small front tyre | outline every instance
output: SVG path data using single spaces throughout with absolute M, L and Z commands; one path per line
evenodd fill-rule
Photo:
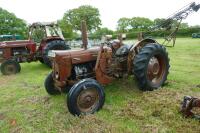
M 14 60 L 8 60 L 4 61 L 1 65 L 1 71 L 3 75 L 10 75 L 18 73 L 21 71 L 21 67 L 19 63 Z
M 46 90 L 49 95 L 58 95 L 62 93 L 55 87 L 52 73 L 53 72 L 49 73 L 45 80 L 45 81 L 44 85 Z
M 105 99 L 105 95 L 103 87 L 95 80 L 93 79 L 83 79 L 74 85 L 70 90 L 67 97 L 67 105 L 69 110 L 71 114 L 76 115 L 78 116 L 82 114 L 83 115 L 92 114 L 101 109 L 104 103 Z

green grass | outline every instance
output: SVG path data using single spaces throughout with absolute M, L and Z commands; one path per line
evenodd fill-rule
M 200 98 L 200 79 L 200 39 L 178 38 L 175 48 L 168 48 L 171 65 L 167 83 L 163 88 L 150 92 L 143 92 L 138 89 L 135 79 L 132 77 L 122 80 L 117 80 L 113 83 L 105 87 L 106 97 L 106 101 L 103 109 L 93 115 L 79 117 L 75 117 L 70 114 L 66 106 L 65 95 L 57 96 L 49 96 L 45 91 L 43 83 L 46 76 L 51 70 L 45 66 L 39 63 L 28 63 L 22 64 L 22 70 L 20 74 L 9 76 L 4 76 L 0 75 L 0 133 L 7 133 L 9 132 L 14 133 L 30 133 L 28 132 L 40 133 L 51 132 L 49 133 L 76 132 L 127 132 L 151 132 L 167 132 L 171 133 L 175 132 L 186 133 L 199 133 L 200 130 L 199 121 L 183 118 L 179 112 L 180 107 L 180 103 L 184 95 L 192 95 Z

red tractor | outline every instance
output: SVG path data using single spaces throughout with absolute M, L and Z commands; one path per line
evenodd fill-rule
M 70 49 L 68 45 L 65 42 L 60 29 L 57 24 L 53 23 L 33 23 L 33 24 L 29 26 L 29 38 L 30 39 L 26 40 L 8 41 L 0 42 L 0 56 L 1 70 L 2 74 L 7 75 L 14 74 L 20 72 L 21 68 L 19 63 L 37 61 L 39 60 L 40 62 L 45 64 L 49 66 L 51 66 L 51 62 L 47 56 L 48 51 L 51 50 L 66 50 Z
M 97 47 L 87 48 L 87 35 L 83 31 L 83 49 L 78 50 L 58 51 L 53 50 L 49 52 L 48 56 L 53 60 L 53 71 L 47 77 L 45 81 L 45 86 L 46 90 L 50 95 L 54 95 L 69 91 L 67 99 L 67 103 L 69 111 L 73 114 L 76 115 L 93 113 L 99 110 L 103 106 L 105 97 L 104 90 L 102 86 L 111 83 L 114 79 L 119 78 L 124 78 L 130 75 L 135 75 L 136 79 L 138 80 L 139 86 L 142 90 L 153 90 L 158 88 L 162 86 L 167 79 L 168 72 L 169 68 L 169 59 L 165 47 L 161 45 L 156 41 L 152 39 L 144 39 L 138 42 L 134 45 L 126 45 L 122 43 L 122 38 L 118 41 L 102 43 L 101 47 Z

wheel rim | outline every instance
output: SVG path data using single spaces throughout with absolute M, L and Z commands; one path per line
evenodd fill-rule
M 88 89 L 84 89 L 79 95 L 77 100 L 77 104 L 80 111 L 84 113 L 92 112 L 93 110 L 97 105 L 99 101 L 99 96 L 96 88 L 86 88 Z
M 5 69 L 4 69 L 6 74 L 12 74 L 16 73 L 16 68 L 14 64 L 10 64 L 6 66 Z
M 166 66 L 166 62 L 165 62 L 163 57 L 159 55 L 155 56 L 152 56 L 154 57 L 150 58 L 147 69 L 147 77 L 150 82 L 156 85 L 157 85 L 158 83 L 159 85 L 162 80 L 165 74 Z

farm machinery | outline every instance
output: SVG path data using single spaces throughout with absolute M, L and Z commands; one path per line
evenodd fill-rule
M 67 46 L 62 35 L 62 33 L 57 24 L 53 23 L 33 23 L 33 24 L 29 26 L 29 36 L 28 40 L 5 41 L 0 42 L 0 56 L 1 70 L 2 74 L 7 75 L 14 74 L 20 72 L 21 68 L 19 63 L 37 61 L 39 60 L 40 62 L 45 64 L 49 66 L 51 66 L 51 62 L 48 57 L 47 54 L 49 50 L 65 50 L 70 49 L 68 45 Z
M 138 82 L 139 88 L 143 91 L 152 91 L 162 86 L 166 82 L 169 71 L 169 59 L 168 54 L 165 47 L 157 42 L 156 40 L 148 38 L 144 39 L 140 39 L 138 42 L 133 45 L 127 45 L 122 42 L 122 35 L 118 41 L 106 41 L 102 43 L 100 47 L 87 48 L 87 41 L 86 24 L 84 21 L 82 24 L 82 34 L 83 48 L 78 50 L 58 51 L 55 50 L 49 51 L 48 55 L 52 61 L 52 72 L 46 77 L 44 85 L 46 90 L 48 94 L 53 95 L 57 95 L 63 92 L 68 92 L 67 97 L 67 105 L 70 112 L 74 115 L 84 115 L 93 113 L 101 109 L 104 103 L 105 97 L 104 89 L 102 85 L 106 85 L 113 82 L 114 79 L 123 78 L 134 75 Z M 189 6 L 185 12 L 178 12 L 176 16 L 181 15 L 190 10 L 196 11 L 197 7 L 199 9 L 200 5 L 194 3 Z
M 182 113 L 184 117 L 189 118 L 194 118 L 200 120 L 200 114 L 197 114 L 200 113 L 200 112 L 196 113 L 196 112 L 193 111 L 194 108 L 200 108 L 200 99 L 193 97 L 189 96 L 185 96 L 181 104 L 181 113 Z

